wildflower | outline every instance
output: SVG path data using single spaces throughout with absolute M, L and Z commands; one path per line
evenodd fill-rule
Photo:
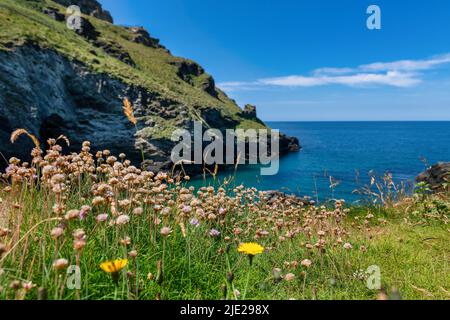
M 276 281 L 280 281 L 282 278 L 282 270 L 279 268 L 275 268 L 272 270 L 272 274 L 275 280 Z
M 26 292 L 32 291 L 31 290 L 35 287 L 37 286 L 31 282 L 32 281 L 22 282 L 22 287 L 25 291 Z
M 190 224 L 196 227 L 200 226 L 199 225 L 199 223 L 198 219 L 194 218 L 193 217 L 190 221 Z
M 127 215 L 120 215 L 116 220 L 116 224 L 119 225 L 124 225 L 128 223 L 129 223 L 130 219 L 131 218 Z
M 86 241 L 83 239 L 77 239 L 75 240 L 74 241 L 74 249 L 80 251 L 78 250 L 82 250 L 86 245 Z
M 171 232 L 172 232 L 170 227 L 164 227 L 160 230 L 160 234 L 164 237 L 165 237 L 169 236 Z
M 80 210 L 79 215 L 80 220 L 84 220 L 87 216 L 90 211 L 91 211 L 91 207 L 86 205 L 85 205 L 83 206 L 82 206 Z
M 127 236 L 119 241 L 121 242 L 120 243 L 125 246 L 127 246 L 131 244 L 131 238 Z
M 233 231 L 234 235 L 236 235 L 236 236 L 242 233 L 244 231 L 240 228 L 235 228 Z
M 169 215 L 171 210 L 169 209 L 171 208 L 165 207 L 161 209 L 161 215 L 166 216 L 168 216 Z M 156 211 L 156 208 L 155 209 Z
M 58 227 L 54 228 L 51 232 L 51 237 L 54 239 L 56 239 L 60 237 L 64 234 L 64 229 L 60 227 Z
M 94 206 L 98 206 L 103 204 L 105 203 L 105 199 L 104 198 L 100 196 L 96 196 L 92 201 L 92 205 Z
M 212 213 L 210 213 L 207 218 L 209 219 L 207 220 L 211 220 L 211 221 L 216 219 L 216 215 Z
M 143 214 L 143 209 L 142 207 L 138 207 L 134 209 L 133 212 L 134 215 L 138 215 L 139 216 Z
M 69 263 L 67 259 L 59 259 L 53 262 L 53 268 L 57 270 L 58 271 L 66 269 Z
M 108 218 L 108 214 L 104 213 L 105 214 L 100 214 L 96 217 L 96 221 L 99 222 L 105 222 Z
M 285 275 L 284 279 L 289 282 L 294 280 L 295 279 L 295 275 L 293 273 L 289 273 Z
M 367 250 L 367 248 L 366 247 L 362 245 L 361 247 L 360 245 L 360 251 L 362 252 L 366 252 Z
M 236 298 L 240 297 L 241 294 L 239 290 L 235 289 L 234 292 L 234 294 Z
M 238 248 L 238 252 L 243 253 L 248 255 L 250 261 L 250 265 L 252 265 L 252 261 L 254 256 L 260 254 L 264 252 L 264 247 L 256 243 L 242 243 L 244 244 L 240 244 Z
M 345 243 L 343 247 L 345 248 L 343 249 L 349 250 L 353 248 L 351 244 L 349 243 Z
M 215 238 L 220 236 L 220 232 L 219 231 L 215 229 L 211 229 L 209 232 L 209 235 L 214 238 Z
M 107 261 L 100 264 L 100 268 L 105 272 L 111 274 L 113 280 L 117 285 L 118 281 L 119 273 L 128 263 L 128 259 L 117 259 L 113 261 Z
M 303 267 L 308 268 L 312 265 L 312 261 L 308 259 L 303 259 L 305 260 L 302 260 L 301 264 Z
M 129 252 L 128 255 L 132 258 L 136 258 L 138 254 L 139 253 L 135 250 L 133 250 Z
M 79 217 L 80 213 L 80 211 L 75 209 L 71 210 L 69 210 L 65 216 L 65 219 L 68 220 L 72 220 Z
M 190 206 L 183 206 L 182 211 L 183 213 L 187 215 L 188 214 L 192 212 L 192 207 Z
M 86 235 L 85 231 L 81 229 L 78 229 L 74 231 L 73 236 L 75 239 L 80 240 L 84 240 L 86 236 Z

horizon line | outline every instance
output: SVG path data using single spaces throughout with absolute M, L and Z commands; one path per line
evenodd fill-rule
M 261 121 L 268 122 L 450 122 L 450 119 L 446 120 L 263 120 Z

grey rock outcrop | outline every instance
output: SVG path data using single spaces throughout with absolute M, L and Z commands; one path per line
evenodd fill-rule
M 194 86 L 195 84 L 192 78 L 202 76 L 204 77 L 203 81 L 200 85 L 202 90 L 206 92 L 210 95 L 216 98 L 218 97 L 218 93 L 216 89 L 215 82 L 212 76 L 206 74 L 204 69 L 200 65 L 195 62 L 188 60 L 183 60 L 171 64 L 178 68 L 177 74 L 182 80 Z
M 101 5 L 98 1 L 94 0 L 52 0 L 55 2 L 67 7 L 71 5 L 75 5 L 79 6 L 82 13 L 93 16 L 97 18 L 108 22 L 113 23 L 113 19 L 109 11 L 103 9 Z
M 60 22 L 65 21 L 65 15 L 59 12 L 59 10 L 55 8 L 51 7 L 47 7 L 47 8 L 42 9 L 42 12 L 47 15 L 51 17 L 53 19 Z
M 95 28 L 89 20 L 81 16 L 80 21 L 80 28 L 75 29 L 75 32 L 89 40 L 96 40 L 99 34 L 96 30 Z
M 132 35 L 132 39 L 131 39 L 133 42 L 141 44 L 148 47 L 159 48 L 163 48 L 160 44 L 158 39 L 151 37 L 148 31 L 143 27 L 130 27 L 126 29 L 128 29 Z
M 424 182 L 428 184 L 433 192 L 439 192 L 444 191 L 443 183 L 450 183 L 450 162 L 441 162 L 432 166 L 415 178 L 417 182 Z
M 12 52 L 0 52 L 0 124 L 0 152 L 7 158 L 13 156 L 27 158 L 32 145 L 25 139 L 12 145 L 9 141 L 10 133 L 17 128 L 25 128 L 38 137 L 43 143 L 49 138 L 64 134 L 71 140 L 75 152 L 84 140 L 90 140 L 95 150 L 109 149 L 115 153 L 125 152 L 132 160 L 139 161 L 141 147 L 147 156 L 155 161 L 167 161 L 172 145 L 171 141 L 149 139 L 145 133 L 145 123 L 138 122 L 138 132 L 124 115 L 122 108 L 122 97 L 128 97 L 135 108 L 135 116 L 144 119 L 168 110 L 176 111 L 180 107 L 176 102 L 160 98 L 158 94 L 139 87 L 130 86 L 105 74 L 92 73 L 80 63 L 70 61 L 51 50 L 44 50 L 31 45 L 15 48 Z

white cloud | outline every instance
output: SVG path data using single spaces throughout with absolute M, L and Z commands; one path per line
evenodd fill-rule
M 450 63 L 450 54 L 436 56 L 429 59 L 419 60 L 403 60 L 391 62 L 378 62 L 369 64 L 361 65 L 355 68 L 331 68 L 327 67 L 314 70 L 311 75 L 293 75 L 281 77 L 269 78 L 265 78 L 250 82 L 228 82 L 217 85 L 226 91 L 247 90 L 253 90 L 267 86 L 290 87 L 309 87 L 331 85 L 335 84 L 339 85 L 354 86 L 379 86 L 410 87 L 418 84 L 422 82 L 422 76 L 424 71 L 437 67 L 444 64 Z
M 445 54 L 447 55 L 436 56 L 430 59 L 422 60 L 402 60 L 393 62 L 385 63 L 374 63 L 360 66 L 359 69 L 366 71 L 384 71 L 388 70 L 405 71 L 420 71 L 427 70 L 432 68 L 443 64 L 450 63 L 450 54 Z

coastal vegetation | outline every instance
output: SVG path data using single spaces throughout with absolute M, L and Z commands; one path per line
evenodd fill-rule
M 402 194 L 389 179 L 371 182 L 374 190 L 369 194 L 378 201 L 368 201 L 367 205 L 347 206 L 344 200 L 337 200 L 331 205 L 322 205 L 283 195 L 274 197 L 265 192 L 235 184 L 232 177 L 198 189 L 189 186 L 190 177 L 181 173 L 144 171 L 132 165 L 123 153 L 115 157 L 109 150 L 91 150 L 90 142 L 84 142 L 81 152 L 64 155 L 63 148 L 71 143 L 65 136 L 47 140 L 46 151 L 31 134 L 24 130 L 16 130 L 11 137 L 12 142 L 21 143 L 30 138 L 35 144 L 29 164 L 13 157 L 2 177 L 0 196 L 0 299 L 321 299 L 449 299 L 449 278 L 448 225 L 450 201 L 447 185 L 440 193 L 431 193 L 426 184 L 420 183 L 413 194 Z

